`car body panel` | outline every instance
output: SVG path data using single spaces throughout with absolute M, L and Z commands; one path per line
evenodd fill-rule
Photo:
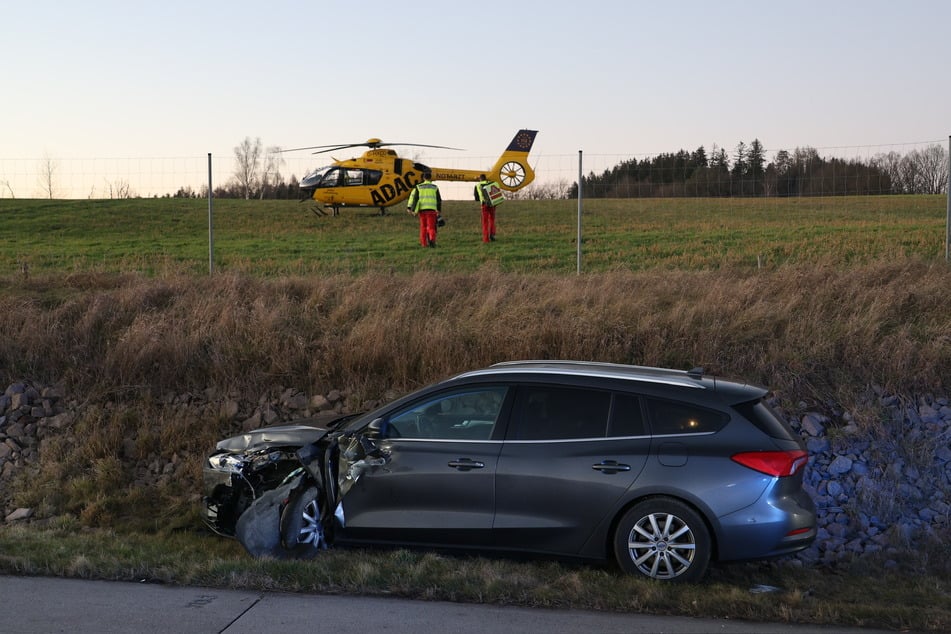
M 503 447 L 497 474 L 497 500 L 494 527 L 498 542 L 512 548 L 523 548 L 562 553 L 578 553 L 598 524 L 618 507 L 618 501 L 626 494 L 640 474 L 647 460 L 650 444 L 650 438 L 612 439 L 589 440 L 533 441 L 507 441 Z
M 344 501 L 346 530 L 375 528 L 382 530 L 411 528 L 421 531 L 448 531 L 454 529 L 491 529 L 495 503 L 495 476 L 501 442 L 454 442 L 407 439 L 388 439 L 380 442 L 378 446 L 391 457 L 386 466 L 366 473 L 350 490 Z

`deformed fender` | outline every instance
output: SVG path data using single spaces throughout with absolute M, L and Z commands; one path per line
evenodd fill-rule
M 281 513 L 283 503 L 301 483 L 305 474 L 300 474 L 279 486 L 263 494 L 251 504 L 239 518 L 236 524 L 235 536 L 249 554 L 255 557 L 270 557 L 280 559 L 287 559 L 294 556 L 283 547 L 281 540 Z

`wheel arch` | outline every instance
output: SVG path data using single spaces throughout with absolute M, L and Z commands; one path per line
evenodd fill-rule
M 654 500 L 673 500 L 684 504 L 696 512 L 703 521 L 710 536 L 711 546 L 711 561 L 719 561 L 719 525 L 711 521 L 709 511 L 705 506 L 687 496 L 680 495 L 674 492 L 660 491 L 654 491 L 645 493 L 630 499 L 620 506 L 612 517 L 603 536 L 602 548 L 605 559 L 610 561 L 613 556 L 613 541 L 618 525 L 625 514 L 633 507 L 643 502 Z

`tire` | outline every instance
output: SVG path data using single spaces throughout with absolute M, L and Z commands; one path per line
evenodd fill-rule
M 303 489 L 292 495 L 281 516 L 281 542 L 286 552 L 292 557 L 302 559 L 314 558 L 320 551 L 326 548 L 322 519 L 320 493 L 316 487 L 311 486 Z
M 692 508 L 680 501 L 670 498 L 655 498 L 636 504 L 623 515 L 617 526 L 614 541 L 615 556 L 619 565 L 625 572 L 663 581 L 698 582 L 706 572 L 711 556 L 711 539 L 709 531 L 701 516 Z

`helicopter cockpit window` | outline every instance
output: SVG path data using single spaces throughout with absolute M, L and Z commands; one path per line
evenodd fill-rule
M 317 186 L 323 188 L 335 187 L 339 185 L 341 180 L 346 180 L 341 178 L 343 170 L 333 169 L 327 172 L 320 181 Z
M 332 168 L 330 167 L 322 167 L 311 172 L 304 177 L 300 183 L 301 187 L 318 187 L 325 174 Z
M 368 185 L 377 185 L 382 177 L 382 172 L 378 170 L 374 170 L 366 169 L 368 170 L 363 170 L 364 174 L 364 180 L 363 184 Z

